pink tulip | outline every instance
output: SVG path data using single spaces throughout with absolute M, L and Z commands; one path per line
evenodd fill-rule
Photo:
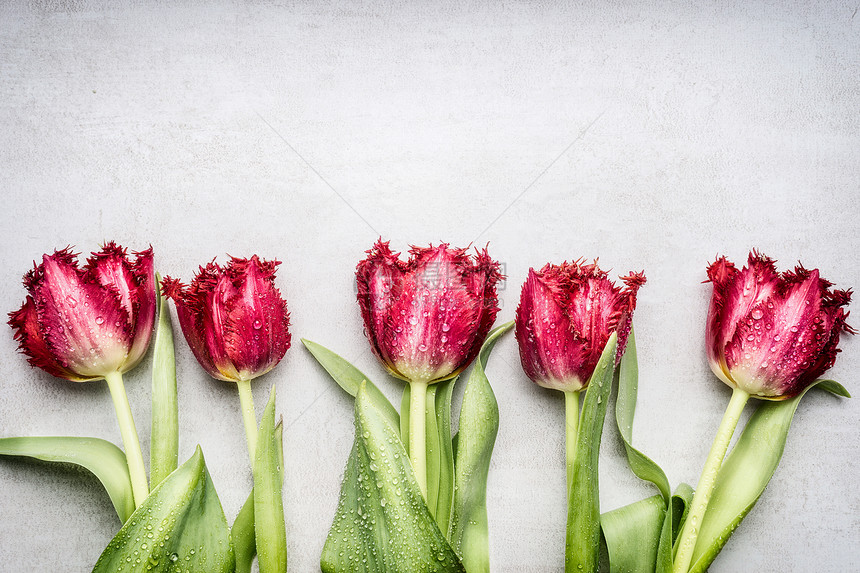
M 135 366 L 146 352 L 152 335 L 156 304 L 152 248 L 136 254 L 133 261 L 126 255 L 126 250 L 111 241 L 79 268 L 76 255 L 67 248 L 43 257 L 43 261 L 25 276 L 24 283 L 29 294 L 20 310 L 11 313 L 9 322 L 20 345 L 20 350 L 29 357 L 29 362 L 56 376 L 74 381 L 98 380 L 113 372 L 126 372 Z
M 578 261 L 559 265 L 546 264 L 538 273 L 531 268 L 523 288 L 516 318 L 516 336 L 519 346 L 522 365 L 528 377 L 541 386 L 568 392 L 576 392 L 586 387 L 610 335 L 614 332 L 618 332 L 617 361 L 622 356 L 628 337 L 638 289 L 646 281 L 644 273 L 632 273 L 620 279 L 627 286 L 622 289 L 607 278 L 607 273 L 599 269 L 596 263 L 587 265 Z
M 723 256 L 708 267 L 708 276 L 713 285 L 713 294 L 707 321 L 707 348 L 710 366 L 717 377 L 730 386 L 765 399 L 781 400 L 796 396 L 832 366 L 839 351 L 837 347 L 841 332 L 854 332 L 846 323 L 848 313 L 842 308 L 850 302 L 851 290 L 831 290 L 832 283 L 820 278 L 818 269 L 808 270 L 799 265 L 792 271 L 777 273 L 774 260 L 753 251 L 749 256 L 747 266 L 740 270 Z
M 404 262 L 389 248 L 389 244 L 380 240 L 368 252 L 368 257 L 357 265 L 358 300 L 364 321 L 366 335 L 376 356 L 394 376 L 410 382 L 433 383 L 455 376 L 475 358 L 498 313 L 496 286 L 501 277 L 498 263 L 490 258 L 486 250 L 476 252 L 474 258 L 469 256 L 464 249 L 451 248 L 444 243 L 436 247 L 411 247 L 409 260 Z
M 253 466 L 257 439 L 257 423 L 250 381 L 268 372 L 278 364 L 290 346 L 289 317 L 286 304 L 274 284 L 275 270 L 280 263 L 276 261 L 264 261 L 254 255 L 249 259 L 232 258 L 224 268 L 213 262 L 202 268 L 187 287 L 175 279 L 166 276 L 162 282 L 164 295 L 174 301 L 182 331 L 197 360 L 210 375 L 220 380 L 236 382 L 239 393 L 250 459 Z
M 250 380 L 266 373 L 279 363 L 290 346 L 289 319 L 286 304 L 274 284 L 275 270 L 280 263 L 276 261 L 262 261 L 255 255 L 248 259 L 232 258 L 224 268 L 213 262 L 201 268 L 188 287 L 167 276 L 162 282 L 165 296 L 174 301 L 182 331 L 197 360 L 210 375 L 220 380 L 231 381 Z
M 89 258 L 83 268 L 79 268 L 76 255 L 67 248 L 43 257 L 43 262 L 25 275 L 24 282 L 28 294 L 21 309 L 10 314 L 10 322 L 21 351 L 29 357 L 29 362 L 58 377 L 74 381 L 105 379 L 109 387 L 116 411 L 126 453 L 135 504 L 139 506 L 148 495 L 148 484 L 138 437 L 121 375 L 135 366 L 145 354 L 152 336 L 156 307 L 155 279 L 152 248 L 135 254 L 135 261 L 130 260 L 124 248 L 110 242 Z

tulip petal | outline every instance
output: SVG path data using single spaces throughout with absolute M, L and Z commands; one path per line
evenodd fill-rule
M 286 304 L 273 283 L 274 268 L 280 263 L 276 261 L 267 262 L 264 266 L 255 254 L 250 260 L 233 258 L 226 272 L 232 278 L 236 287 L 235 295 L 227 301 L 223 308 L 226 312 L 224 339 L 225 349 L 232 364 L 240 368 L 239 377 L 248 379 L 259 376 L 269 371 L 282 359 L 290 345 L 289 324 Z
M 52 351 L 47 345 L 38 323 L 36 307 L 32 297 L 27 295 L 24 305 L 17 311 L 10 313 L 9 325 L 15 330 L 14 338 L 19 341 L 19 350 L 28 356 L 28 362 L 33 366 L 38 367 L 55 376 L 72 381 L 85 381 L 93 378 L 79 376 L 71 370 L 62 366 L 56 359 Z
M 495 286 L 500 277 L 498 266 L 484 250 L 472 260 L 463 249 L 454 249 L 443 243 L 436 247 L 411 247 L 409 261 L 403 264 L 387 243 L 379 240 L 368 253 L 368 257 L 357 265 L 358 300 L 361 307 L 366 332 L 374 353 L 393 375 L 406 380 L 433 382 L 449 378 L 461 371 L 476 355 L 498 312 Z
M 107 372 L 119 370 L 127 358 L 131 332 L 128 314 L 122 307 L 116 294 L 95 283 L 86 281 L 74 262 L 74 257 L 66 252 L 58 252 L 51 256 L 45 255 L 42 263 L 30 279 L 30 290 L 36 305 L 39 323 L 47 344 L 64 368 L 70 369 L 84 377 L 100 378 Z
M 125 369 L 129 369 L 138 363 L 148 348 L 152 336 L 156 309 L 155 276 L 152 247 L 136 254 L 136 260 L 132 263 L 128 258 L 126 250 L 112 242 L 108 242 L 100 252 L 94 253 L 85 266 L 87 280 L 97 281 L 102 287 L 115 293 L 118 297 L 121 305 L 128 315 L 131 329 L 134 334 L 132 339 Z
M 192 298 L 186 291 L 184 286 L 176 279 L 165 277 L 162 281 L 162 288 L 164 296 L 173 300 L 183 334 L 199 364 L 212 376 L 218 379 L 226 380 L 215 365 L 209 353 L 202 334 L 205 327 L 202 320 L 198 320 L 201 311 L 196 298 Z

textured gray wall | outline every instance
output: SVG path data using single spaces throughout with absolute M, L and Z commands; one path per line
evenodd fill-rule
M 368 350 L 354 298 L 352 270 L 378 235 L 398 248 L 440 240 L 488 245 L 509 276 L 499 320 L 511 320 L 528 267 L 594 255 L 618 273 L 645 268 L 648 276 L 636 315 L 642 379 L 634 440 L 666 469 L 672 483 L 695 482 L 730 392 L 709 373 L 702 345 L 710 286 L 701 284 L 706 264 L 720 252 L 739 262 L 753 246 L 791 266 L 798 258 L 841 287 L 860 286 L 858 204 L 860 185 L 860 27 L 857 3 L 715 2 L 460 3 L 202 2 L 165 3 L 44 0 L 0 5 L 0 227 L 3 231 L 0 310 L 14 310 L 25 297 L 19 278 L 42 253 L 71 243 L 87 253 L 105 239 L 140 249 L 152 243 L 160 272 L 189 279 L 197 265 L 228 253 L 282 259 L 278 282 L 289 301 L 296 344 L 276 371 L 254 383 L 259 404 L 274 382 L 286 426 L 286 508 L 291 572 L 314 571 L 335 507 L 341 474 L 352 439 L 351 402 L 298 345 L 298 336 L 326 343 L 376 378 L 389 396 L 398 397 L 399 385 L 385 377 Z M 781 466 L 761 500 L 712 567 L 714 572 L 855 571 L 860 550 L 860 435 L 858 402 L 814 393 L 800 406 Z M 494 572 L 562 571 L 565 514 L 562 399 L 531 384 L 522 373 L 512 336 L 498 345 L 489 368 L 503 415 L 488 488 Z M 0 462 L 0 569 L 7 571 L 87 571 L 119 525 L 109 502 L 91 475 L 5 459 Z M 0 435 L 79 434 L 120 440 L 106 387 L 101 383 L 73 385 L 29 368 L 6 329 L 0 340 Z M 208 379 L 177 333 L 182 458 L 200 442 L 230 520 L 251 486 L 237 397 L 231 386 Z M 607 432 L 601 466 L 601 502 L 607 510 L 654 493 L 627 471 L 618 440 Z M 148 365 L 126 376 L 133 409 L 148 451 Z M 858 339 L 847 337 L 831 376 L 860 393 Z

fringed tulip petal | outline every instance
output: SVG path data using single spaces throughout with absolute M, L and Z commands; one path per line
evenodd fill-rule
M 473 258 L 463 249 L 450 248 L 447 244 L 427 248 L 411 247 L 409 260 L 404 263 L 391 250 L 388 243 L 379 240 L 368 253 L 368 257 L 357 265 L 358 299 L 365 325 L 365 330 L 374 353 L 393 375 L 408 381 L 431 383 L 451 377 L 467 366 L 477 353 L 497 314 L 496 284 L 501 277 L 498 265 L 484 250 Z
M 255 255 L 249 259 L 234 258 L 223 268 L 213 262 L 201 268 L 188 287 L 166 276 L 162 283 L 165 295 L 174 301 L 183 333 L 198 361 L 209 374 L 218 379 L 228 381 L 250 380 L 268 372 L 282 359 L 290 345 L 289 320 L 286 304 L 274 284 L 277 261 L 263 261 Z
M 835 358 L 840 333 L 852 331 L 845 323 L 846 314 L 843 308 L 850 300 L 850 291 L 830 291 L 831 283 L 820 278 L 818 270 L 807 270 L 800 266 L 781 275 L 775 270 L 775 261 L 753 251 L 745 268 L 738 272 L 733 265 L 722 257 L 709 267 L 708 276 L 714 287 L 707 329 L 709 361 L 714 372 L 726 384 L 762 398 L 780 400 L 798 395 L 831 366 Z
M 76 381 L 98 379 L 112 372 L 125 372 L 134 366 L 146 350 L 154 323 L 154 280 L 140 280 L 122 248 L 110 242 L 101 252 L 95 253 L 87 266 L 79 269 L 76 256 L 67 248 L 43 257 L 43 261 L 26 275 L 25 282 L 29 295 L 20 311 L 10 314 L 10 324 L 17 330 L 15 335 L 21 344 L 21 351 L 30 356 L 30 362 L 57 376 Z M 148 255 L 150 272 L 152 267 L 150 250 Z
M 644 273 L 634 273 L 622 278 L 626 288 L 617 287 L 597 265 L 576 261 L 559 265 L 546 264 L 540 271 L 531 270 L 522 291 L 516 319 L 516 332 L 522 365 L 527 376 L 542 386 L 563 391 L 578 391 L 585 387 L 611 334 L 618 332 L 618 352 L 615 360 L 620 360 L 629 335 L 637 291 L 645 281 Z

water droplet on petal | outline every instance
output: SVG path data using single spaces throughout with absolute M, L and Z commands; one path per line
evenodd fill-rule
M 95 323 L 99 325 L 102 325 L 105 321 L 104 317 L 103 317 L 100 316 L 95 319 Z

